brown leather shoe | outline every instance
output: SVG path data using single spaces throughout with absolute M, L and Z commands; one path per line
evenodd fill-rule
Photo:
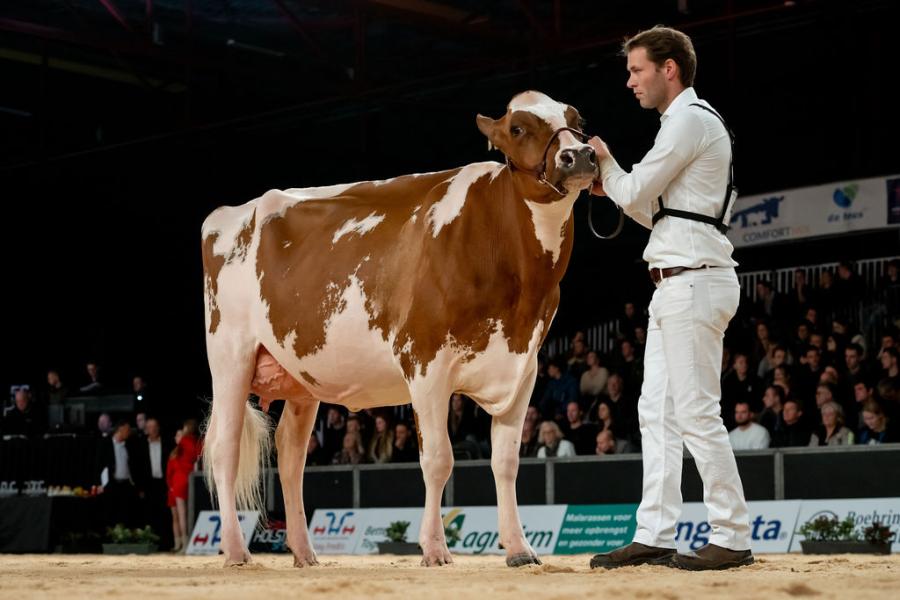
M 737 551 L 728 549 L 712 544 L 707 544 L 695 552 L 684 554 L 679 553 L 673 558 L 672 563 L 677 568 L 694 571 L 705 570 L 723 570 L 753 564 L 754 560 L 751 550 Z
M 591 569 L 603 567 L 607 569 L 647 564 L 656 565 L 667 565 L 675 554 L 675 549 L 660 548 L 649 546 L 635 542 L 611 552 L 595 555 L 590 562 Z

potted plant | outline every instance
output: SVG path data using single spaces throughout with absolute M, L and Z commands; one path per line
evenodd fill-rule
M 420 553 L 419 544 L 406 541 L 406 533 L 410 523 L 406 521 L 396 521 L 390 523 L 389 527 L 385 530 L 385 535 L 389 541 L 377 543 L 379 554 L 414 555 Z
M 109 542 L 103 544 L 103 554 L 149 554 L 156 551 L 159 538 L 148 525 L 143 528 L 129 529 L 120 523 L 113 527 L 107 528 L 107 537 Z
M 797 532 L 805 538 L 801 543 L 803 554 L 831 554 L 852 553 L 875 554 L 890 554 L 891 548 L 891 541 L 894 535 L 887 526 L 882 526 L 879 522 L 875 522 L 860 534 L 851 517 L 842 520 L 821 516 L 805 523 Z

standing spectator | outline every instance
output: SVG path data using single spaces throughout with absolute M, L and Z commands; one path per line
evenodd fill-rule
M 136 467 L 133 476 L 144 510 L 144 524 L 148 524 L 162 539 L 166 539 L 171 530 L 167 505 L 168 484 L 166 478 L 167 459 L 171 451 L 170 445 L 162 440 L 159 421 L 155 417 L 146 418 L 145 433 L 142 439 L 133 440 L 136 451 Z
M 60 405 L 64 404 L 68 391 L 61 379 L 58 371 L 54 369 L 50 369 L 47 373 L 47 381 L 46 404 L 50 406 Z
M 860 431 L 858 444 L 869 445 L 900 442 L 900 432 L 893 421 L 889 420 L 881 407 L 877 402 L 871 401 L 867 401 L 863 407 L 863 419 L 866 426 Z
M 570 442 L 564 439 L 562 432 L 557 424 L 553 421 L 544 421 L 540 427 L 540 439 L 542 444 L 537 453 L 537 458 L 558 457 L 570 457 L 576 455 L 574 445 Z
M 114 428 L 112 436 L 101 441 L 100 456 L 99 482 L 104 491 L 105 511 L 109 526 L 121 523 L 128 527 L 133 527 L 136 523 L 136 508 L 138 496 L 133 477 L 137 469 L 136 457 L 138 453 L 130 439 L 131 435 L 131 427 L 127 421 L 119 421 Z
M 2 422 L 0 429 L 4 435 L 21 435 L 33 437 L 45 432 L 44 420 L 33 405 L 31 390 L 26 386 L 21 386 L 15 392 L 13 406 L 4 411 Z
M 564 373 L 561 364 L 556 360 L 552 360 L 548 368 L 549 379 L 540 406 L 541 414 L 545 420 L 561 419 L 565 413 L 565 407 L 571 400 L 577 400 L 579 395 L 578 384 L 568 373 Z
M 138 438 L 142 439 L 146 438 L 147 413 L 143 410 L 139 410 L 135 415 L 135 434 Z
M 419 452 L 414 443 L 411 431 L 409 426 L 405 421 L 400 421 L 394 427 L 394 434 L 393 449 L 391 457 L 391 462 L 419 462 Z
M 723 420 L 727 430 L 735 428 L 735 408 L 738 402 L 743 402 L 751 406 L 751 411 L 757 414 L 762 411 L 761 398 L 763 391 L 763 385 L 761 380 L 754 374 L 750 372 L 747 355 L 741 353 L 734 354 L 733 369 L 724 379 L 722 385 L 722 393 L 721 408 Z
M 609 371 L 602 364 L 596 351 L 590 351 L 587 355 L 586 362 L 588 369 L 582 374 L 580 382 L 580 390 L 582 397 L 595 397 L 604 392 L 609 376 Z
M 729 439 L 734 450 L 752 450 L 769 448 L 770 442 L 770 435 L 766 428 L 752 421 L 749 403 L 745 401 L 738 401 L 735 406 L 735 412 L 734 419 L 736 426 L 729 434 Z
M 815 294 L 815 303 L 816 307 L 821 314 L 827 316 L 833 314 L 835 305 L 834 292 L 834 281 L 832 273 L 827 269 L 823 269 L 820 274 L 819 279 L 819 284 Z M 819 325 L 815 319 L 806 318 L 815 326 Z
M 179 551 L 186 547 L 188 534 L 187 527 L 186 507 L 190 475 L 194 468 L 201 451 L 201 446 L 197 433 L 197 425 L 195 420 L 184 421 L 182 428 L 178 430 L 175 437 L 176 447 L 170 455 L 167 465 L 168 503 L 172 513 L 173 523 L 173 531 L 175 535 L 175 551 Z
M 832 446 L 853 445 L 854 441 L 854 435 L 852 431 L 844 425 L 844 421 L 843 410 L 839 404 L 833 401 L 828 401 L 820 407 L 821 423 L 812 433 L 809 446 Z
M 97 427 L 97 433 L 104 438 L 109 437 L 113 431 L 113 423 L 109 413 L 102 413 L 98 416 Z
M 566 413 L 568 434 L 566 437 L 574 446 L 577 455 L 588 455 L 593 453 L 596 435 L 598 427 L 591 423 L 585 423 L 583 419 L 583 412 L 580 405 L 577 401 L 571 401 L 567 406 Z
M 372 463 L 382 464 L 391 462 L 394 440 L 394 433 L 384 414 L 378 414 L 375 418 L 375 431 L 369 445 L 368 457 Z
M 754 306 L 753 314 L 758 319 L 763 319 L 772 324 L 778 329 L 778 326 L 786 320 L 788 312 L 787 304 L 787 300 L 779 294 L 768 280 L 761 280 L 756 283 L 757 299 Z
M 89 379 L 88 383 L 80 387 L 79 391 L 82 393 L 95 395 L 103 393 L 104 387 L 100 380 L 100 368 L 96 361 L 89 361 L 86 365 L 86 371 Z
M 783 404 L 781 424 L 772 440 L 772 447 L 791 447 L 808 446 L 810 438 L 810 432 L 803 420 L 803 413 L 802 406 L 798 400 L 788 397 Z

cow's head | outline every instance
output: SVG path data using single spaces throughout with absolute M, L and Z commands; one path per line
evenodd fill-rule
M 599 173 L 594 150 L 570 131 L 562 131 L 553 136 L 561 128 L 581 129 L 581 117 L 574 107 L 557 102 L 544 94 L 534 91 L 526 91 L 515 96 L 509 104 L 505 116 L 496 120 L 480 115 L 476 116 L 479 129 L 488 139 L 490 145 L 496 147 L 506 155 L 514 170 L 536 179 L 542 176 L 555 188 L 564 193 L 576 192 L 589 187 Z M 551 200 L 559 194 L 549 194 Z

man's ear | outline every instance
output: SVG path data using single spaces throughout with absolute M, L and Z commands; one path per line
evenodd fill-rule
M 476 118 L 476 122 L 479 130 L 488 138 L 488 150 L 495 148 L 499 149 L 498 140 L 498 121 L 482 115 L 478 114 Z

